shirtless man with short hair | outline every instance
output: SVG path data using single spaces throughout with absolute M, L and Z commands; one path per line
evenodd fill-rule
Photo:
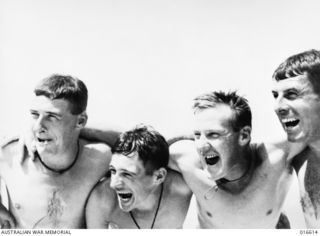
M 285 215 L 280 213 L 293 176 L 292 158 L 304 148 L 304 143 L 298 145 L 287 142 L 285 137 L 282 142 L 272 143 L 251 144 L 251 113 L 250 108 L 246 100 L 235 93 L 213 92 L 196 97 L 194 105 L 194 141 L 186 140 L 179 141 L 179 138 L 174 138 L 174 142 L 170 147 L 170 158 L 169 167 L 181 172 L 186 182 L 196 197 L 198 216 L 197 228 L 289 228 L 289 222 Z M 103 132 L 82 133 L 88 138 L 93 138 L 104 141 L 108 135 L 108 130 Z
M 247 101 L 235 93 L 211 92 L 197 97 L 194 101 L 194 141 L 179 141 L 170 146 L 171 160 L 171 166 L 175 166 L 181 173 L 196 197 L 198 216 L 198 227 L 203 228 L 288 228 L 289 224 L 281 213 L 281 210 L 293 176 L 293 169 L 291 163 L 292 157 L 301 150 L 302 146 L 298 146 L 285 142 L 270 144 L 251 144 L 251 112 Z
M 289 141 L 298 145 L 306 142 L 307 146 L 303 152 L 294 158 L 292 163 L 297 173 L 300 187 L 301 202 L 306 224 L 308 228 L 320 228 L 320 134 L 320 51 L 314 50 L 310 50 L 292 56 L 285 60 L 275 71 L 273 77 L 273 87 L 272 91 L 275 101 L 275 111 L 287 135 Z
M 102 143 L 88 144 L 85 140 L 79 139 L 80 130 L 84 127 L 87 121 L 86 107 L 87 103 L 87 88 L 81 80 L 69 76 L 53 75 L 41 81 L 34 91 L 35 95 L 30 109 L 31 123 L 31 134 L 36 151 L 33 159 L 28 153 L 23 139 L 17 139 L 2 145 L 0 156 L 0 176 L 6 182 L 9 202 L 9 210 L 15 218 L 17 228 L 85 228 L 85 205 L 90 192 L 97 182 L 104 176 L 111 157 L 110 147 Z
M 169 157 L 169 148 L 167 143 L 163 137 L 156 131 L 146 126 L 139 126 L 131 130 L 124 132 L 118 139 L 112 149 L 113 154 L 109 167 L 111 177 L 105 179 L 99 183 L 93 191 L 89 199 L 86 209 L 86 219 L 88 228 L 114 228 L 137 229 L 182 228 L 183 223 L 187 213 L 192 193 L 184 181 L 180 174 L 167 168 Z

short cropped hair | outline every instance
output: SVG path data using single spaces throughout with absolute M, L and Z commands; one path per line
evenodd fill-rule
M 51 100 L 58 99 L 64 99 L 70 102 L 71 105 L 70 110 L 73 115 L 77 115 L 81 113 L 86 110 L 88 97 L 88 91 L 86 85 L 80 80 L 68 75 L 64 75 L 54 74 L 50 76 L 41 80 L 39 84 L 35 87 L 34 92 L 36 96 L 45 96 Z
M 194 99 L 193 110 L 195 114 L 200 111 L 205 109 L 212 108 L 219 104 L 224 104 L 230 107 L 234 115 L 231 121 L 232 128 L 236 132 L 240 130 L 246 126 L 252 126 L 252 114 L 248 102 L 244 97 L 240 96 L 234 91 L 233 92 L 213 91 L 215 92 L 206 93 L 199 96 Z
M 169 147 L 164 137 L 150 126 L 147 126 L 142 124 L 137 126 L 133 129 L 122 133 L 116 141 L 114 145 L 111 150 L 113 154 L 117 153 L 122 154 L 127 156 L 134 152 L 138 152 L 139 158 L 142 162 L 145 168 L 147 175 L 152 175 L 154 171 L 162 167 L 166 168 L 168 164 L 169 160 Z
M 279 66 L 275 71 L 273 75 L 273 79 L 277 81 L 283 80 L 289 78 L 305 74 L 307 75 L 314 88 L 317 93 L 320 93 L 320 51 L 313 49 L 294 55 L 288 58 L 282 63 Z

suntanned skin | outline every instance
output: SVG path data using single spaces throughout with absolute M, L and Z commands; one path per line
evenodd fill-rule
M 111 179 L 106 179 L 100 182 L 95 188 L 90 196 L 86 210 L 86 219 L 88 228 L 114 228 L 137 229 L 136 225 L 128 212 L 131 211 L 140 228 L 145 229 L 150 229 L 155 216 L 161 193 L 161 186 L 163 183 L 163 191 L 159 209 L 155 221 L 153 228 L 158 229 L 163 228 L 167 229 L 182 228 L 189 206 L 192 193 L 180 174 L 174 171 L 168 169 L 165 179 L 154 187 L 151 183 L 153 177 L 145 175 L 145 170 L 141 162 L 124 157 L 123 160 L 117 163 L 111 161 L 110 166 L 111 172 Z M 122 192 L 129 188 L 133 189 L 134 203 L 120 203 L 120 198 L 115 190 Z M 122 171 L 119 175 L 117 172 L 124 170 L 126 174 L 131 169 L 135 176 L 127 178 Z
M 198 228 L 276 228 L 284 201 L 293 177 L 293 169 L 287 161 L 285 152 L 280 150 L 278 146 L 260 144 L 258 145 L 252 145 L 253 158 L 255 159 L 254 170 L 251 170 L 251 176 L 244 180 L 244 186 L 235 192 L 231 192 L 222 186 L 216 192 L 211 188 L 216 184 L 205 171 L 197 164 L 199 158 L 194 148 L 194 143 L 191 141 L 181 141 L 172 145 L 170 149 L 173 158 L 176 162 L 183 176 L 196 197 L 198 216 Z
M 280 142 L 276 144 L 251 144 L 247 146 L 249 132 L 241 134 L 233 133 L 227 118 L 232 116 L 227 107 L 222 105 L 213 108 L 209 108 L 195 115 L 195 141 L 180 141 L 170 146 L 171 160 L 170 166 L 180 171 L 196 197 L 198 216 L 198 228 L 276 228 L 284 201 L 293 177 L 293 168 L 291 164 L 292 157 L 301 150 L 303 145 L 299 146 L 292 146 L 287 142 Z M 213 155 L 219 153 L 219 161 L 215 164 L 209 166 L 204 160 L 206 156 Z M 221 179 L 236 180 L 232 182 L 220 182 Z M 214 187 L 218 182 L 217 192 Z
M 23 145 L 17 141 L 15 141 L 2 148 L 2 153 L 0 169 L 1 175 L 7 186 L 9 197 L 9 210 L 15 218 L 17 228 L 85 228 L 84 215 L 85 203 L 93 187 L 105 173 L 109 160 L 106 158 L 110 152 L 109 147 L 103 144 L 89 144 L 81 140 L 80 145 L 81 150 L 78 159 L 72 168 L 63 174 L 54 173 L 46 169 L 40 164 L 38 160 L 33 161 L 28 154 Z
M 96 229 L 109 228 L 138 229 L 130 216 L 128 212 L 123 211 L 118 204 L 117 196 L 114 190 L 110 188 L 110 179 L 105 179 L 97 185 L 89 199 L 86 214 L 86 219 L 88 228 L 98 228 Z M 192 193 L 186 186 L 185 183 L 180 174 L 174 171 L 169 170 L 164 185 L 163 194 L 158 214 L 153 229 L 169 229 L 182 228 L 189 206 Z M 145 212 L 139 217 L 137 214 L 134 216 L 141 228 L 150 229 L 156 210 L 156 205 L 149 211 Z M 158 189 L 155 196 L 155 202 L 157 203 L 160 192 Z
M 17 228 L 85 228 L 85 205 L 89 195 L 94 186 L 105 175 L 111 156 L 110 147 L 104 144 L 90 144 L 83 140 L 78 139 L 79 133 L 85 122 L 79 120 L 80 116 L 70 114 L 68 101 L 61 99 L 51 100 L 43 96 L 38 96 L 35 100 L 31 109 L 32 121 L 32 132 L 39 157 L 30 156 L 28 152 L 23 139 L 13 141 L 2 146 L 0 158 L 0 175 L 7 185 L 9 204 L 9 210 L 15 218 Z M 37 138 L 49 140 L 44 142 L 37 141 Z M 58 170 L 63 170 L 59 174 Z
M 301 200 L 300 200 L 306 223 L 308 228 L 320 228 L 320 176 L 319 172 L 320 166 L 320 125 L 319 121 L 320 107 L 320 97 L 318 92 L 314 90 L 314 85 L 311 83 L 307 74 L 304 74 L 278 81 L 273 80 L 273 87 L 272 91 L 275 99 L 275 111 L 286 133 L 289 141 L 297 145 L 304 141 L 307 145 L 306 149 L 294 158 L 292 163 L 298 176 Z M 297 124 L 290 127 L 286 125 L 287 119 L 295 120 Z

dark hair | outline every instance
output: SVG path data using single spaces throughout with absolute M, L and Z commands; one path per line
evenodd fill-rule
M 35 96 L 45 96 L 52 100 L 57 99 L 64 99 L 70 102 L 71 106 L 71 113 L 75 115 L 79 114 L 86 110 L 87 103 L 88 97 L 88 92 L 86 87 L 84 83 L 80 80 L 76 78 L 66 75 L 54 74 L 42 80 L 41 80 L 34 90 Z
M 206 93 L 199 96 L 194 99 L 193 109 L 195 113 L 202 110 L 215 107 L 218 104 L 224 104 L 229 106 L 233 110 L 234 116 L 231 122 L 234 131 L 238 131 L 245 126 L 251 126 L 252 118 L 251 110 L 248 103 L 247 99 L 241 96 L 237 95 L 235 91 L 231 92 L 215 91 L 214 92 Z
M 141 161 L 142 161 L 144 166 L 146 170 L 146 174 L 151 175 L 156 170 L 162 167 L 166 168 L 168 164 L 169 160 L 169 147 L 164 137 L 158 132 L 151 127 L 140 124 L 133 129 L 125 132 L 121 134 L 117 140 L 112 148 L 112 153 L 119 153 L 127 156 L 128 155 L 134 152 L 137 152 Z
M 273 77 L 276 81 L 282 80 L 300 75 L 306 74 L 313 85 L 315 89 L 319 94 L 320 90 L 320 51 L 312 49 L 292 56 L 288 58 L 282 63 L 279 66 L 274 72 Z

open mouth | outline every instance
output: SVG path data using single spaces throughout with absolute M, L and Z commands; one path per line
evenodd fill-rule
M 132 199 L 133 194 L 128 192 L 119 192 L 117 193 L 119 197 L 122 201 L 126 202 L 130 201 L 131 197 Z
M 52 140 L 50 139 L 46 139 L 38 138 L 37 136 L 37 141 L 42 144 L 46 144 Z
M 300 120 L 293 118 L 284 118 L 286 119 L 282 119 L 282 123 L 283 123 L 286 129 L 291 129 L 295 127 L 299 124 Z
M 217 155 L 207 155 L 209 156 L 205 156 L 205 161 L 207 165 L 214 165 L 219 161 L 220 157 Z

